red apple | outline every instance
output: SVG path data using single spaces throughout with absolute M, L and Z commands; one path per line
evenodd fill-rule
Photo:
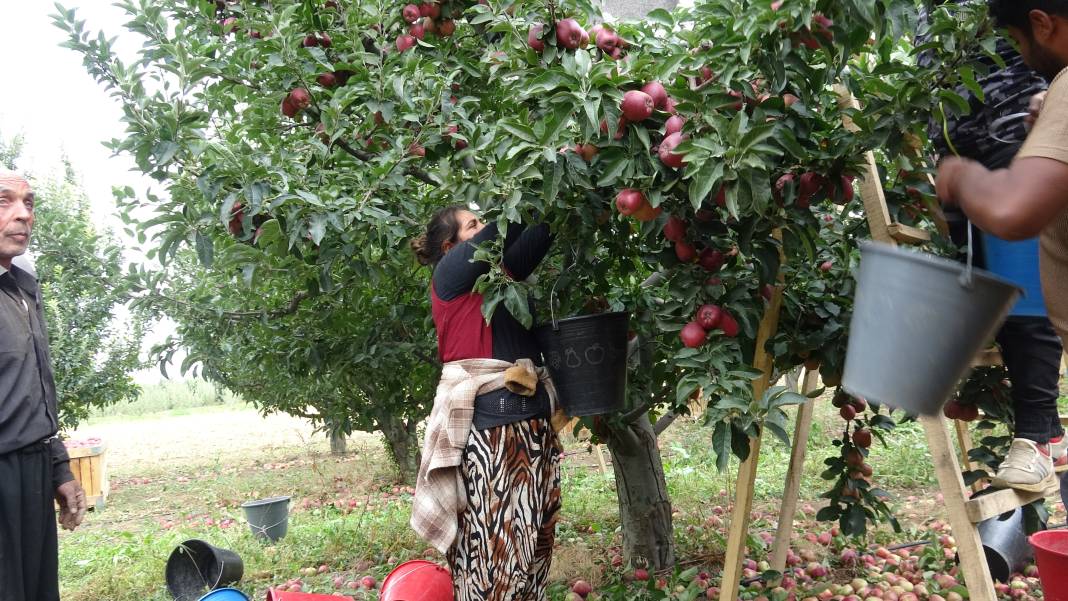
M 740 327 L 734 317 L 724 310 L 722 312 L 719 324 L 719 328 L 723 331 L 724 335 L 732 338 L 737 336 L 740 331 Z
M 327 33 L 323 32 L 319 34 L 319 44 L 323 47 L 328 48 L 332 46 L 332 38 Z
M 629 216 L 637 212 L 644 205 L 648 204 L 647 200 L 641 191 L 631 188 L 627 188 L 620 191 L 616 197 L 616 206 L 620 213 L 625 216 Z
M 674 115 L 669 117 L 665 123 L 664 133 L 665 137 L 676 133 L 680 133 L 685 123 L 685 119 L 682 116 Z
M 588 35 L 575 19 L 571 18 L 557 20 L 556 29 L 557 42 L 560 47 L 571 50 L 581 47 L 583 37 Z
M 698 310 L 696 314 L 695 320 L 699 325 L 706 330 L 711 330 L 719 327 L 723 313 L 719 306 L 712 304 L 704 304 Z
M 645 84 L 640 90 L 652 98 L 656 109 L 665 109 L 668 98 L 668 95 L 662 83 L 658 81 L 652 81 Z
M 302 46 L 305 47 L 314 47 L 319 46 L 319 39 L 313 34 L 309 34 L 303 39 Z
M 544 24 L 536 23 L 531 25 L 528 34 L 527 40 L 528 44 L 535 52 L 540 53 L 544 52 L 544 42 L 541 38 L 544 27 Z
M 699 347 L 705 343 L 707 336 L 705 329 L 701 327 L 701 325 L 695 321 L 691 321 L 684 326 L 680 333 L 680 337 L 684 345 L 689 348 L 695 348 Z M 635 570 L 635 580 L 645 580 L 649 577 L 643 578 L 639 578 L 638 574 L 638 570 Z
M 300 110 L 294 105 L 293 106 L 290 96 L 287 95 L 283 100 L 281 104 L 281 112 L 287 117 L 294 118 Z
M 721 187 L 718 191 L 715 197 L 714 202 L 720 207 L 726 207 L 726 197 L 725 188 Z
M 643 121 L 651 116 L 654 109 L 654 101 L 649 95 L 641 91 L 635 90 L 625 92 L 621 105 L 623 115 L 628 121 L 636 123 Z
M 317 82 L 322 86 L 326 88 L 332 88 L 337 84 L 337 80 L 336 76 L 332 73 L 322 73 L 317 78 Z
M 783 203 L 783 194 L 786 187 L 795 181 L 795 175 L 791 173 L 786 173 L 778 178 L 773 188 L 773 195 L 775 199 L 781 206 Z
M 295 88 L 289 93 L 288 97 L 290 102 L 298 111 L 307 108 L 311 103 L 311 97 L 309 92 L 304 88 Z
M 598 155 L 599 148 L 592 144 L 577 144 L 573 150 L 582 157 L 585 162 L 591 162 L 594 156 Z
M 402 53 L 411 48 L 416 44 L 416 39 L 412 35 L 402 34 L 396 38 L 396 47 L 398 51 Z
M 665 238 L 673 242 L 679 242 L 684 240 L 686 236 L 687 226 L 687 222 L 679 217 L 672 215 L 668 220 L 663 230 Z
M 728 106 L 736 111 L 741 111 L 744 106 L 744 97 L 742 93 L 738 91 L 734 90 L 729 90 L 728 95 L 738 100 Z
M 440 22 L 438 26 L 438 35 L 444 38 L 451 37 L 454 33 L 456 28 L 455 21 L 451 19 L 445 19 Z
M 854 444 L 861 448 L 869 448 L 872 443 L 872 435 L 871 431 L 865 428 L 861 428 L 854 432 L 852 438 Z
M 652 207 L 647 201 L 633 215 L 638 221 L 645 222 L 649 222 L 655 220 L 662 212 L 662 207 Z
M 697 256 L 697 252 L 694 246 L 684 241 L 677 241 L 674 246 L 676 255 L 679 260 L 684 263 L 688 263 L 694 261 Z
M 414 38 L 418 40 L 423 40 L 425 37 L 426 30 L 424 25 L 419 22 L 411 25 L 409 29 L 409 35 Z
M 584 599 L 593 591 L 592 586 L 587 582 L 583 580 L 577 580 L 572 586 L 572 591 Z
M 671 134 L 664 138 L 659 147 L 658 154 L 661 161 L 664 165 L 670 168 L 677 169 L 684 167 L 684 155 L 673 152 L 679 144 L 687 139 L 683 134 L 677 132 Z
M 798 191 L 798 205 L 805 209 L 810 203 L 811 199 L 819 190 L 824 185 L 825 179 L 822 175 L 810 171 L 802 174 L 799 180 Z
M 403 7 L 402 12 L 402 17 L 405 22 L 412 24 L 419 20 L 421 16 L 420 8 L 414 4 L 408 4 Z
M 706 271 L 713 272 L 719 271 L 722 267 L 725 261 L 725 257 L 723 253 L 717 250 L 710 248 L 706 248 L 701 251 L 699 258 L 699 263 Z

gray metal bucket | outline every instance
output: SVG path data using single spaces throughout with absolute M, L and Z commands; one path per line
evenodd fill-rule
M 851 394 L 914 413 L 933 415 L 937 413 L 969 370 L 973 357 L 990 341 L 1022 290 L 1010 282 L 981 270 L 975 270 L 953 261 L 876 242 L 862 242 L 862 262 L 857 274 L 857 288 L 849 338 L 843 385 Z
M 288 509 L 290 496 L 280 496 L 266 499 L 246 502 L 241 506 L 244 511 L 246 519 L 254 535 L 274 542 L 284 537 L 288 527 Z
M 1026 535 L 1022 509 L 1016 508 L 1009 518 L 1000 521 L 998 516 L 979 522 L 978 529 L 992 578 L 1001 582 L 1008 582 L 1012 574 L 1020 572 L 1028 565 L 1034 561 L 1033 549 Z

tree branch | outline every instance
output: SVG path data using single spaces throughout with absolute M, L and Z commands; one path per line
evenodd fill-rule
M 621 421 L 628 424 L 634 421 L 639 417 L 649 411 L 656 402 L 649 401 L 651 402 L 644 403 L 631 411 L 620 417 Z
M 338 140 L 333 143 L 350 155 L 364 162 L 369 162 L 374 159 L 374 155 L 353 147 L 347 142 L 342 140 Z M 415 178 L 430 185 L 439 186 L 441 183 L 426 172 L 414 166 L 407 166 L 405 169 L 405 174 Z
M 224 311 L 220 313 L 218 310 L 166 295 L 159 292 L 154 291 L 149 294 L 162 300 L 171 302 L 192 309 L 221 316 L 233 321 L 239 321 L 249 318 L 261 318 L 265 316 L 269 318 L 276 318 L 294 314 L 304 300 L 310 297 L 310 293 L 306 291 L 300 291 L 295 294 L 284 308 L 267 311 L 263 310 L 247 311 Z
M 658 436 L 672 424 L 681 414 L 674 411 L 670 411 L 659 418 L 653 427 L 654 433 Z

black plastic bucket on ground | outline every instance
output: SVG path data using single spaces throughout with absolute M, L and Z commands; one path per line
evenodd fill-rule
M 534 333 L 558 393 L 561 404 L 568 415 L 574 417 L 604 414 L 621 410 L 625 400 L 627 369 L 627 342 L 629 323 L 629 312 L 612 312 L 600 314 L 568 318 L 537 327 Z
M 261 538 L 274 542 L 284 537 L 288 528 L 288 513 L 290 496 L 280 496 L 266 499 L 245 502 L 242 506 L 246 519 L 254 535 Z
M 1034 561 L 1034 553 L 1025 530 L 1022 508 L 1017 508 L 1008 519 L 1002 520 L 997 516 L 980 522 L 977 527 L 988 563 L 991 576 L 1001 582 L 1008 582 L 1012 574 L 1020 572 Z
M 171 552 L 165 567 L 165 578 L 168 590 L 176 601 L 196 601 L 211 591 L 238 582 L 243 574 L 243 562 L 237 554 L 230 550 L 216 547 L 205 541 L 197 539 L 191 539 L 183 542 Z
M 857 289 L 849 336 L 843 387 L 854 395 L 914 413 L 935 415 L 950 397 L 969 370 L 976 353 L 989 343 L 1021 291 L 1019 287 L 994 275 L 945 259 L 880 243 L 866 242 L 861 244 L 862 260 L 857 276 Z

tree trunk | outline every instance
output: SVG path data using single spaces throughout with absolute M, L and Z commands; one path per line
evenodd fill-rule
M 421 449 L 415 420 L 405 420 L 399 417 L 390 416 L 380 421 L 380 427 L 384 437 L 387 449 L 393 462 L 399 480 L 406 484 L 414 484 L 421 459 Z
M 669 497 L 656 435 L 647 415 L 643 414 L 623 430 L 612 429 L 607 441 L 612 456 L 623 536 L 624 560 L 633 565 L 644 564 L 656 570 L 673 566 L 675 562 L 671 503 Z
M 330 444 L 330 450 L 332 455 L 339 456 L 344 455 L 347 451 L 347 437 L 340 433 L 331 431 L 329 436 Z

